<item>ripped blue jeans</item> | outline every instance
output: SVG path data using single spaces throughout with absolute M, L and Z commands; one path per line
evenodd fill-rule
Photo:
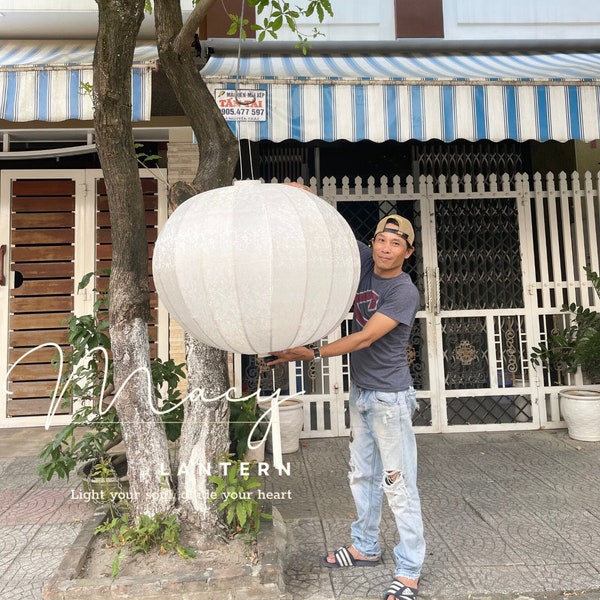
M 396 561 L 395 576 L 419 578 L 425 554 L 425 545 L 420 502 L 417 486 L 417 448 L 411 418 L 416 406 L 416 396 L 413 388 L 400 392 L 379 392 L 363 389 L 351 383 L 349 403 L 351 432 L 349 480 L 357 511 L 357 519 L 351 524 L 351 534 L 354 547 L 365 557 L 380 557 L 379 534 L 384 493 L 395 519 L 400 541 L 393 549 Z

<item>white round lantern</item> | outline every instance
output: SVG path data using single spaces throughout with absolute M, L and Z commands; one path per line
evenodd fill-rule
M 153 274 L 159 296 L 171 314 L 188 333 L 205 344 L 225 350 L 247 354 L 263 354 L 311 343 L 328 334 L 340 324 L 351 307 L 359 278 L 360 262 L 356 240 L 349 226 L 334 208 L 310 192 L 286 184 L 264 184 L 254 181 L 243 181 L 228 187 L 211 190 L 190 198 L 175 210 L 158 236 L 153 255 Z

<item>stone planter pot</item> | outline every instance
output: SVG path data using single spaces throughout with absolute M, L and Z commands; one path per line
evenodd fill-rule
M 567 425 L 569 436 L 573 439 L 584 441 L 600 441 L 600 389 L 581 389 L 572 388 L 559 391 L 560 407 L 561 413 Z
M 299 450 L 299 441 L 304 422 L 303 407 L 303 400 L 296 398 L 291 398 L 280 403 L 279 406 L 282 454 L 286 454 L 295 452 Z M 260 402 L 259 406 L 262 411 L 268 410 L 271 406 L 270 400 L 267 402 Z M 271 441 L 272 433 L 270 430 L 268 438 L 268 449 L 272 451 L 272 445 Z

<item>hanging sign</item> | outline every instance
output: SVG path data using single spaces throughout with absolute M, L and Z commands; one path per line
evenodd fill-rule
M 227 121 L 266 121 L 266 90 L 250 89 L 216 89 L 214 92 L 216 102 L 220 109 L 222 114 Z

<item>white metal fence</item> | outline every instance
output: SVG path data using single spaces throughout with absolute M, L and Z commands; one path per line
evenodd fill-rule
M 369 241 L 376 220 L 395 211 L 411 219 L 417 232 L 415 260 L 407 266 L 422 295 L 409 351 L 420 406 L 415 418 L 416 431 L 483 431 L 563 426 L 557 400 L 558 388 L 584 383 L 580 374 L 552 373 L 533 368 L 528 356 L 553 328 L 564 326 L 566 316 L 560 311 L 564 302 L 578 302 L 597 308 L 598 302 L 582 268 L 587 265 L 598 272 L 600 265 L 598 246 L 600 227 L 599 179 L 588 173 L 568 175 L 529 176 L 525 174 L 485 177 L 400 179 L 326 179 L 320 187 L 314 179 L 309 182 L 312 189 L 343 213 L 359 239 Z M 348 432 L 347 401 L 349 382 L 349 356 L 326 359 L 321 364 L 299 363 L 278 371 L 270 387 L 281 388 L 283 395 L 305 391 L 305 438 L 342 435 Z M 235 357 L 236 385 L 249 391 L 255 383 L 257 366 L 251 357 Z M 329 341 L 347 332 L 349 320 L 329 336 Z M 269 392 L 263 376 L 261 388 Z

